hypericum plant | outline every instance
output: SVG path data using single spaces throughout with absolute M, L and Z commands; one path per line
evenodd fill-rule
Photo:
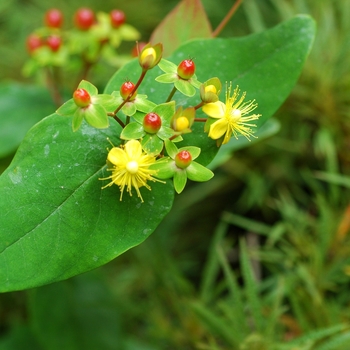
M 197 0 L 186 0 L 181 2 L 175 11 L 152 36 L 151 43 L 137 45 L 137 58 L 121 67 L 110 80 L 104 90 L 99 92 L 92 83 L 84 79 L 75 85 L 70 99 L 58 107 L 57 111 L 36 124 L 26 135 L 11 164 L 0 177 L 0 211 L 1 215 L 0 266 L 0 291 L 23 289 L 61 280 L 103 265 L 147 238 L 171 209 L 175 193 L 181 193 L 189 181 L 206 182 L 212 178 L 215 167 L 223 162 L 233 150 L 273 134 L 278 128 L 275 122 L 265 123 L 288 95 L 297 79 L 310 48 L 314 33 L 314 23 L 308 16 L 299 16 L 268 31 L 242 38 L 214 39 L 206 17 Z M 78 42 L 69 49 L 64 40 L 56 53 L 51 51 L 50 56 L 74 49 L 87 63 L 96 58 L 100 46 L 86 39 L 99 37 L 103 46 L 118 44 L 128 30 L 120 13 L 97 15 L 98 25 L 92 24 L 89 16 L 81 18 L 72 38 Z M 174 29 L 180 38 L 190 27 L 205 39 L 196 39 L 175 46 Z M 28 43 L 34 52 L 40 53 L 42 36 L 37 34 Z M 46 28 L 46 32 L 60 31 L 61 22 L 50 15 L 51 27 Z M 28 102 L 21 95 L 21 105 L 28 106 Z M 197 14 L 192 18 L 187 18 L 190 13 Z M 220 94 L 226 84 L 224 97 Z

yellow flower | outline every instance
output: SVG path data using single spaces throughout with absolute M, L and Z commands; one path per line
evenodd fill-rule
M 112 175 L 108 177 L 99 180 L 104 180 L 111 179 L 111 182 L 101 188 L 105 188 L 114 184 L 118 185 L 121 191 L 120 200 L 122 200 L 123 193 L 125 186 L 131 197 L 132 195 L 132 187 L 134 187 L 139 198 L 144 202 L 139 189 L 144 186 L 151 191 L 150 187 L 147 183 L 147 181 L 156 181 L 163 182 L 151 176 L 158 172 L 155 170 L 149 169 L 150 165 L 155 163 L 156 158 L 147 154 L 142 151 L 142 147 L 140 142 L 136 140 L 129 140 L 122 148 L 118 147 L 114 147 L 108 152 L 107 162 L 113 166 L 107 171 L 112 171 Z
M 252 127 L 257 126 L 248 122 L 256 120 L 261 116 L 258 114 L 247 115 L 257 107 L 255 100 L 243 102 L 246 95 L 245 91 L 239 99 L 238 99 L 240 91 L 237 85 L 231 97 L 232 82 L 226 90 L 226 103 L 219 101 L 207 104 L 202 107 L 203 112 L 209 116 L 207 124 L 209 127 L 209 132 L 208 136 L 215 140 L 223 138 L 222 145 L 228 142 L 233 134 L 236 139 L 238 138 L 238 134 L 242 134 L 250 141 L 250 137 L 254 137 Z M 214 121 L 213 119 L 218 119 Z

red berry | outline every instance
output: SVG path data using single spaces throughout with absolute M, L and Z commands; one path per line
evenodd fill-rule
M 43 41 L 42 40 L 39 36 L 35 34 L 32 34 L 28 36 L 26 42 L 27 49 L 29 53 L 32 53 L 37 49 L 43 45 Z
M 52 28 L 61 28 L 63 21 L 63 15 L 61 11 L 57 9 L 49 9 L 46 13 L 44 19 L 45 25 Z
M 74 16 L 74 22 L 77 28 L 81 29 L 82 30 L 87 30 L 93 25 L 95 21 L 95 17 L 94 13 L 91 9 L 87 8 L 81 8 L 76 11 L 76 12 Z
M 180 151 L 175 157 L 175 162 L 176 166 L 182 169 L 184 169 L 188 167 L 191 163 L 192 161 L 192 157 L 189 151 L 183 150 L 184 151 Z
M 120 10 L 115 9 L 110 12 L 110 16 L 112 27 L 117 28 L 121 26 L 121 25 L 125 23 L 125 19 L 126 19 L 124 12 Z
M 133 48 L 131 54 L 134 57 L 138 57 L 140 52 L 142 52 L 143 48 L 148 44 L 145 42 L 138 42 Z
M 121 96 L 124 100 L 127 99 L 127 98 L 133 90 L 135 86 L 132 82 L 128 81 L 124 82 L 126 83 L 123 83 L 120 89 L 120 92 Z M 134 100 L 137 94 L 137 91 L 135 91 L 129 100 L 129 101 Z
M 180 78 L 187 80 L 191 78 L 194 74 L 195 70 L 195 65 L 192 59 L 187 59 L 185 60 L 184 60 L 178 65 L 177 72 Z
M 62 40 L 60 36 L 54 35 L 50 35 L 46 40 L 47 45 L 48 45 L 53 52 L 57 52 L 61 46 L 62 42 Z
M 153 134 L 157 133 L 161 127 L 162 123 L 162 121 L 158 114 L 154 113 L 155 112 L 151 112 L 145 115 L 143 122 L 143 126 L 144 130 L 148 133 Z
M 73 94 L 73 99 L 76 105 L 83 108 L 89 106 L 91 102 L 91 98 L 89 93 L 84 89 L 82 88 L 78 88 L 80 89 L 75 90 Z

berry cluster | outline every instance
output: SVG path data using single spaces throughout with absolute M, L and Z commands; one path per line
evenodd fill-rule
M 172 178 L 176 193 L 182 193 L 188 179 L 195 181 L 207 181 L 214 175 L 211 171 L 196 161 L 201 152 L 200 147 L 194 146 L 178 147 L 191 131 L 194 122 L 204 122 L 204 132 L 208 133 L 209 138 L 215 140 L 218 146 L 228 142 L 232 135 L 236 138 L 241 134 L 249 139 L 254 136 L 251 121 L 258 119 L 260 115 L 254 114 L 249 115 L 258 105 L 253 101 L 244 102 L 245 92 L 241 97 L 238 87 L 232 91 L 231 84 L 227 87 L 225 104 L 220 101 L 218 96 L 222 88 L 220 80 L 214 77 L 202 83 L 197 80 L 195 62 L 191 59 L 185 59 L 177 65 L 162 58 L 162 44 L 146 44 L 138 55 L 141 72 L 138 82 L 125 81 L 118 90 L 108 94 L 99 94 L 95 86 L 83 80 L 73 94 L 73 98 L 59 108 L 56 113 L 63 116 L 73 116 L 73 131 L 78 130 L 84 120 L 93 127 L 106 128 L 109 124 L 108 118 L 113 118 L 123 127 L 119 137 L 123 142 L 121 147 L 113 147 L 109 152 L 107 158 L 107 170 L 111 172 L 110 176 L 100 179 L 111 181 L 102 188 L 119 185 L 122 199 L 124 188 L 131 196 L 133 187 L 143 202 L 140 187 L 150 188 L 148 181 L 162 181 Z M 138 90 L 147 72 L 157 65 L 164 73 L 154 79 L 160 83 L 172 83 L 173 87 L 164 103 L 157 104 L 149 100 L 146 95 L 139 94 Z M 177 91 L 189 97 L 196 95 L 200 98 L 196 106 L 177 106 L 174 96 Z M 208 118 L 196 118 L 199 109 L 206 114 Z
M 70 72 L 75 69 L 80 80 L 85 79 L 89 70 L 101 59 L 114 66 L 119 66 L 124 63 L 125 59 L 119 59 L 116 50 L 123 41 L 135 41 L 139 39 L 140 35 L 138 31 L 133 27 L 126 23 L 126 15 L 122 10 L 115 9 L 107 13 L 101 12 L 95 13 L 91 8 L 80 8 L 75 12 L 71 22 L 73 26 L 66 30 L 63 25 L 67 22 L 62 12 L 58 9 L 50 9 L 45 13 L 43 21 L 43 26 L 36 30 L 27 37 L 26 45 L 30 58 L 25 65 L 23 69 L 24 75 L 29 76 L 41 71 L 41 68 L 52 67 L 64 69 Z

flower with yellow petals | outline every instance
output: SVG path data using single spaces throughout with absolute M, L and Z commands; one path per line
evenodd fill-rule
M 256 127 L 256 125 L 249 122 L 259 119 L 260 114 L 247 115 L 250 113 L 258 106 L 255 100 L 243 102 L 246 95 L 245 91 L 239 99 L 240 90 L 239 90 L 238 85 L 234 90 L 231 96 L 232 86 L 231 82 L 226 91 L 226 103 L 219 101 L 207 104 L 202 107 L 203 112 L 209 116 L 206 123 L 205 129 L 206 133 L 209 129 L 209 137 L 217 141 L 218 146 L 226 143 L 231 139 L 232 133 L 237 140 L 239 134 L 243 134 L 250 141 L 250 137 L 254 137 L 252 127 Z
M 147 183 L 147 181 L 161 181 L 152 177 L 158 172 L 155 170 L 149 169 L 150 165 L 154 164 L 156 161 L 155 157 L 147 154 L 142 151 L 142 147 L 140 142 L 136 140 L 131 140 L 121 147 L 114 147 L 109 151 L 106 163 L 112 167 L 106 170 L 112 171 L 112 175 L 99 180 L 104 180 L 111 179 L 111 182 L 101 188 L 105 188 L 115 184 L 119 186 L 121 193 L 120 200 L 122 200 L 123 193 L 125 186 L 127 191 L 132 197 L 132 188 L 134 187 L 139 198 L 144 202 L 139 189 L 144 186 L 149 190 L 151 190 L 150 186 Z

